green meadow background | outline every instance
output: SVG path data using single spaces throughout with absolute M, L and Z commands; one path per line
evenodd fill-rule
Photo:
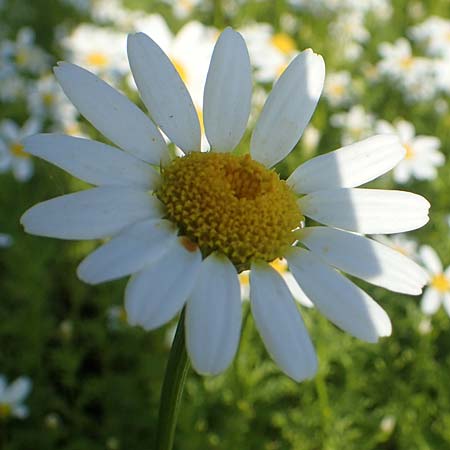
M 14 245 L 0 250 L 0 371 L 10 380 L 25 374 L 33 380 L 33 389 L 26 402 L 30 409 L 29 418 L 0 420 L 0 450 L 151 450 L 154 446 L 160 390 L 169 353 L 168 336 L 174 323 L 151 333 L 127 325 L 121 318 L 110 319 L 110 307 L 121 307 L 126 279 L 91 288 L 75 278 L 76 265 L 97 243 L 68 242 L 26 235 L 19 224 L 20 215 L 33 204 L 83 187 L 59 169 L 35 159 L 36 174 L 28 183 L 18 183 L 11 174 L 0 174 L 0 232 L 12 234 Z M 232 366 L 222 375 L 208 379 L 189 371 L 175 441 L 177 450 L 219 449 L 304 450 L 441 450 L 450 449 L 450 319 L 442 309 L 431 319 L 431 329 L 425 334 L 418 329 L 424 318 L 419 306 L 420 298 L 395 294 L 358 282 L 386 309 L 393 322 L 393 336 L 375 345 L 362 343 L 338 330 L 315 310 L 301 310 L 319 357 L 319 372 L 313 380 L 297 384 L 281 373 L 268 357 L 244 303 L 245 322 L 239 352 Z M 417 133 L 440 137 L 444 154 L 450 160 L 450 114 L 437 114 L 433 102 L 408 104 L 392 85 L 380 84 L 368 89 L 361 61 L 374 63 L 378 60 L 377 45 L 384 41 L 393 42 L 416 22 L 407 13 L 413 1 L 394 1 L 392 18 L 382 27 L 367 22 L 371 36 L 358 63 L 346 63 L 326 32 L 330 17 L 303 16 L 284 1 L 240 1 L 237 14 L 230 16 L 221 1 L 215 0 L 191 16 L 207 25 L 239 27 L 251 21 L 267 22 L 279 30 L 282 16 L 288 11 L 302 21 L 293 37 L 300 49 L 310 47 L 324 56 L 328 70 L 349 69 L 360 90 L 360 102 L 369 111 L 388 120 L 403 117 L 416 125 Z M 5 37 L 14 38 L 18 29 L 26 25 L 36 30 L 36 42 L 57 60 L 61 59 L 56 30 L 63 23 L 70 28 L 89 19 L 69 6 L 55 1 L 7 0 L 0 16 L 0 27 L 7 25 Z M 410 236 L 437 249 L 445 265 L 450 264 L 449 229 L 446 218 L 450 210 L 450 161 L 434 181 L 412 182 L 400 188 L 423 194 L 432 204 L 430 224 Z M 340 131 L 330 126 L 329 119 L 334 110 L 322 99 L 312 122 L 322 135 L 317 152 L 324 153 L 340 146 Z M 174 32 L 185 23 L 173 17 L 170 6 L 157 1 L 131 0 L 125 6 L 163 14 Z M 27 118 L 26 105 L 19 102 L 1 106 L 0 118 L 10 117 L 21 124 Z M 311 157 L 301 142 L 280 168 L 285 177 L 298 163 Z M 426 16 L 437 14 L 449 18 L 450 2 L 446 0 L 420 1 Z M 390 189 L 396 187 L 389 175 L 372 185 Z

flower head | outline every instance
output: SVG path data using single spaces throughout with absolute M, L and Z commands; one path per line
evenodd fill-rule
M 398 292 L 419 294 L 426 278 L 421 268 L 403 255 L 357 233 L 393 233 L 417 228 L 427 222 L 428 201 L 408 192 L 354 189 L 391 169 L 406 153 L 395 136 L 378 136 L 310 160 L 296 169 L 286 181 L 272 167 L 290 153 L 306 128 L 321 94 L 325 75 L 323 59 L 308 49 L 296 56 L 278 80 L 266 102 L 252 134 L 249 152 L 233 153 L 243 137 L 251 108 L 251 69 L 246 44 L 240 35 L 227 27 L 215 45 L 205 85 L 203 105 L 204 129 L 212 151 L 200 152 L 200 125 L 194 104 L 173 63 L 149 37 L 139 32 L 128 37 L 128 55 L 132 73 L 151 120 L 124 96 L 87 71 L 71 64 L 61 64 L 54 71 L 64 90 L 81 113 L 117 147 L 98 142 L 57 135 L 39 135 L 26 140 L 26 151 L 49 161 L 97 187 L 37 204 L 23 215 L 22 222 L 29 233 L 68 239 L 94 239 L 112 237 L 80 263 L 77 276 L 93 285 L 132 274 L 124 295 L 128 322 L 152 329 L 163 325 L 185 307 L 186 344 L 194 369 L 203 374 L 218 374 L 230 364 L 238 346 L 241 323 L 241 300 L 238 273 L 250 269 L 250 300 L 255 323 L 268 350 L 283 371 L 298 381 L 315 375 L 316 355 L 289 288 L 280 274 L 271 264 L 283 256 L 306 297 L 337 326 L 366 341 L 374 342 L 392 332 L 388 316 L 374 300 L 335 269 Z M 159 129 L 186 155 L 171 159 Z M 304 228 L 305 217 L 325 225 Z
M 4 376 L 0 376 L 0 420 L 9 418 L 10 417 L 24 418 L 28 416 L 28 408 L 23 402 L 30 392 L 32 384 L 30 379 L 27 377 L 18 377 L 15 381 L 8 385 Z
M 428 315 L 432 315 L 436 313 L 441 305 L 443 305 L 448 315 L 450 316 L 450 267 L 448 267 L 444 270 L 441 260 L 434 249 L 430 246 L 424 245 L 419 250 L 421 259 L 429 274 L 429 281 L 421 302 L 421 308 L 424 313 Z

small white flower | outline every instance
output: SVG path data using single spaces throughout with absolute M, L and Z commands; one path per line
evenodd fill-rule
M 8 234 L 4 233 L 0 233 L 0 248 L 6 248 L 10 247 L 13 243 L 14 242 L 12 236 Z
M 76 64 L 84 66 L 94 73 L 99 74 L 112 82 L 116 82 L 121 77 L 128 71 L 128 67 L 126 55 L 122 44 L 125 38 L 124 34 L 110 28 L 100 27 L 90 24 L 80 24 L 74 29 L 70 35 L 65 37 L 62 41 L 62 45 L 66 52 L 66 58 Z
M 421 303 L 421 310 L 427 315 L 434 315 L 442 304 L 448 315 L 450 316 L 450 266 L 444 270 L 441 260 L 434 249 L 429 246 L 425 245 L 420 248 L 420 257 L 429 274 L 429 284 L 424 293 Z
M 263 23 L 255 23 L 239 29 L 246 41 L 252 64 L 256 68 L 255 77 L 256 80 L 263 83 L 271 83 L 277 79 L 283 72 L 291 61 L 299 53 L 295 41 L 287 34 L 282 32 L 276 33 L 271 25 Z
M 406 151 L 405 158 L 394 168 L 394 178 L 397 183 L 406 183 L 413 177 L 420 180 L 434 180 L 437 176 L 437 168 L 443 165 L 445 161 L 445 157 L 438 149 L 440 146 L 440 141 L 437 137 L 420 135 L 416 135 L 414 125 L 408 122 L 399 118 L 392 126 L 389 122 L 382 120 L 378 121 L 376 128 L 378 133 L 392 134 L 396 134 L 399 138 Z
M 26 139 L 26 150 L 99 187 L 64 196 L 35 205 L 20 218 L 28 233 L 65 239 L 110 239 L 84 259 L 76 271 L 81 280 L 95 284 L 131 275 L 124 297 L 129 323 L 152 330 L 168 322 L 185 307 L 186 346 L 194 369 L 203 374 L 218 374 L 227 368 L 235 355 L 239 341 L 242 315 L 238 273 L 250 269 L 250 300 L 253 318 L 269 353 L 284 372 L 297 381 L 312 377 L 317 369 L 316 354 L 291 292 L 282 276 L 269 264 L 278 258 L 286 258 L 291 273 L 313 305 L 340 328 L 365 341 L 374 342 L 391 333 L 391 323 L 386 313 L 370 296 L 335 269 L 397 292 L 419 295 L 427 277 L 422 268 L 403 255 L 360 234 L 393 233 L 415 229 L 427 223 L 429 204 L 423 197 L 407 192 L 356 188 L 384 174 L 403 158 L 405 151 L 395 136 L 376 136 L 310 160 L 296 168 L 285 182 L 272 168 L 292 151 L 305 129 L 319 100 L 325 76 L 324 60 L 310 49 L 298 54 L 283 73 L 269 95 L 252 134 L 249 151 L 244 155 L 233 154 L 245 131 L 251 107 L 251 65 L 243 37 L 227 27 L 214 47 L 204 90 L 204 129 L 212 151 L 200 152 L 201 130 L 194 104 L 175 67 L 154 41 L 141 32 L 128 36 L 128 58 L 141 97 L 151 119 L 124 96 L 91 73 L 73 64 L 61 63 L 54 71 L 64 90 L 83 115 L 116 146 L 60 135 L 39 135 Z M 171 159 L 159 128 L 184 152 L 184 156 Z M 305 217 L 325 225 L 304 227 Z
M 337 113 L 331 116 L 331 124 L 334 126 L 342 129 L 341 141 L 342 145 L 347 145 L 367 137 L 373 134 L 375 119 L 373 115 L 365 111 L 362 105 L 355 105 L 347 112 Z
M 31 380 L 27 377 L 23 376 L 16 379 L 15 381 L 8 385 L 6 379 L 3 375 L 0 375 L 0 420 L 12 417 L 23 419 L 27 417 L 29 413 L 28 408 L 24 403 L 24 402 L 30 391 L 32 386 Z
M 426 44 L 426 51 L 428 55 L 436 57 L 442 57 L 450 60 L 450 20 L 437 16 L 431 16 L 420 24 L 410 28 L 410 34 L 413 39 L 419 42 L 422 42 Z
M 9 119 L 5 119 L 0 122 L 0 172 L 11 170 L 16 179 L 21 182 L 26 182 L 31 178 L 34 172 L 34 168 L 32 160 L 29 154 L 24 151 L 23 139 L 31 135 L 38 133 L 41 129 L 41 122 L 37 118 L 31 117 L 21 128 L 13 121 Z
M 352 89 L 352 80 L 350 72 L 346 71 L 341 71 L 328 74 L 325 81 L 324 94 L 331 106 L 336 107 L 346 106 L 351 102 L 353 94 Z
M 381 58 L 377 65 L 378 70 L 380 74 L 397 83 L 397 84 L 404 94 L 406 99 L 411 101 L 424 100 L 428 100 L 434 97 L 437 91 L 437 86 L 434 80 L 435 75 L 432 61 L 426 58 L 413 56 L 410 42 L 404 38 L 400 38 L 393 44 L 385 42 L 380 44 L 378 48 Z

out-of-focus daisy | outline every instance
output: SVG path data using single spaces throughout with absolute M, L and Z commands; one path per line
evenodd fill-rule
M 67 132 L 69 128 L 67 124 L 77 120 L 78 112 L 74 107 L 67 99 L 58 83 L 55 80 L 53 76 L 48 75 L 38 80 L 30 86 L 27 98 L 29 111 L 32 116 L 41 118 L 42 120 L 49 119 L 53 125 L 53 131 L 63 131 Z
M 244 155 L 233 154 L 245 131 L 251 104 L 251 66 L 246 45 L 239 33 L 227 28 L 217 41 L 210 64 L 204 94 L 204 126 L 212 151 L 200 152 L 200 126 L 193 102 L 175 67 L 155 42 L 141 32 L 128 37 L 128 56 L 135 81 L 152 121 L 124 96 L 86 70 L 64 62 L 54 71 L 65 92 L 85 117 L 118 148 L 97 142 L 58 135 L 39 135 L 26 140 L 27 151 L 53 163 L 85 181 L 100 186 L 37 204 L 23 215 L 21 222 L 29 233 L 66 239 L 96 239 L 112 237 L 80 263 L 77 273 L 82 280 L 95 284 L 133 274 L 124 293 L 129 322 L 152 330 L 171 320 L 185 305 L 186 346 L 194 368 L 201 374 L 217 374 L 226 369 L 233 359 L 239 342 L 241 322 L 241 300 L 238 273 L 250 269 L 250 301 L 255 323 L 270 354 L 285 373 L 298 381 L 313 376 L 317 366 L 314 349 L 291 293 L 282 276 L 269 264 L 278 258 L 286 258 L 290 270 L 308 299 L 336 325 L 362 340 L 373 342 L 392 333 L 388 315 L 372 298 L 335 269 L 397 292 L 419 294 L 426 278 L 422 268 L 399 253 L 358 233 L 395 233 L 418 228 L 428 221 L 428 202 L 420 196 L 406 192 L 354 188 L 389 171 L 406 153 L 395 136 L 378 136 L 313 159 L 298 167 L 285 182 L 270 168 L 286 157 L 297 143 L 316 106 L 323 87 L 324 65 L 322 58 L 309 50 L 299 53 L 279 79 L 268 98 L 251 137 L 250 150 Z M 186 154 L 171 160 L 158 127 Z M 305 216 L 325 225 L 302 229 Z
M 66 58 L 76 64 L 81 65 L 96 74 L 100 74 L 107 79 L 111 81 L 117 81 L 128 69 L 126 54 L 123 47 L 123 42 L 125 38 L 124 34 L 110 28 L 100 27 L 90 24 L 79 24 L 71 34 L 62 40 L 62 44 L 66 52 Z
M 294 277 L 289 271 L 286 259 L 282 258 L 278 258 L 273 261 L 270 264 L 283 278 L 291 293 L 293 298 L 300 304 L 307 307 L 312 307 L 313 305 L 309 299 L 301 289 Z M 247 301 L 250 297 L 250 271 L 246 270 L 239 274 L 239 278 L 241 289 L 241 298 Z
M 10 103 L 22 98 L 26 92 L 26 79 L 17 72 L 14 67 L 6 65 L 2 67 L 1 62 L 0 63 L 0 102 Z
M 330 36 L 333 40 L 338 45 L 342 52 L 344 58 L 350 61 L 353 61 L 359 57 L 362 52 L 363 47 L 361 46 L 370 39 L 370 34 L 366 28 L 364 22 L 365 15 L 358 11 L 355 10 L 338 15 L 336 20 L 330 24 L 329 28 Z
M 413 39 L 419 42 L 422 42 L 426 44 L 426 51 L 428 55 L 450 59 L 450 20 L 437 16 L 432 16 L 423 21 L 422 23 L 410 28 L 410 34 Z
M 382 235 L 377 235 L 373 236 L 374 239 L 388 246 L 406 256 L 414 260 L 418 258 L 417 252 L 418 246 L 417 242 L 413 239 L 409 238 L 404 234 L 401 233 L 388 236 Z
M 11 235 L 4 233 L 0 233 L 0 248 L 6 248 L 10 247 L 13 243 L 13 239 Z
M 29 73 L 35 75 L 41 75 L 49 69 L 50 59 L 49 55 L 43 50 L 35 44 L 35 33 L 31 28 L 25 27 L 18 31 L 15 41 L 4 40 L 0 45 L 0 54 L 2 55 L 2 59 L 6 58 L 11 66 L 15 67 L 19 71 Z
M 429 274 L 429 283 L 425 291 L 421 301 L 421 310 L 427 315 L 432 315 L 436 313 L 441 305 L 441 303 L 449 316 L 450 316 L 450 266 L 444 270 L 441 260 L 434 249 L 428 245 L 424 245 L 419 250 L 421 259 Z
M 409 41 L 404 38 L 400 38 L 393 44 L 385 42 L 380 44 L 378 48 L 381 58 L 377 65 L 380 75 L 384 76 L 396 82 L 404 94 L 406 99 L 411 101 L 422 100 L 428 100 L 436 94 L 436 85 L 433 80 L 434 76 L 433 65 L 429 59 L 421 57 L 417 57 L 413 55 L 411 46 Z
M 336 127 L 341 128 L 342 135 L 341 136 L 341 141 L 342 145 L 347 145 L 370 136 L 373 132 L 375 123 L 375 119 L 373 115 L 366 112 L 362 105 L 355 105 L 347 112 L 337 113 L 331 116 L 331 124 Z
M 24 403 L 24 402 L 30 391 L 32 386 L 31 380 L 27 377 L 23 376 L 16 379 L 15 381 L 8 385 L 6 378 L 2 375 L 0 375 L 0 421 L 12 417 L 23 419 L 27 417 L 29 413 L 28 408 Z
M 107 319 L 108 325 L 111 330 L 117 330 L 124 326 L 127 322 L 127 316 L 125 308 L 122 306 L 115 305 L 108 308 L 107 313 Z
M 401 119 L 392 124 L 383 120 L 378 121 L 376 128 L 378 133 L 389 134 L 396 134 L 399 138 L 406 151 L 405 157 L 394 169 L 394 178 L 397 183 L 406 183 L 413 177 L 420 180 L 432 180 L 436 178 L 437 174 L 437 168 L 443 165 L 445 161 L 445 157 L 438 149 L 440 146 L 440 141 L 437 137 L 420 135 L 416 136 L 414 124 Z
M 272 82 L 278 78 L 298 52 L 295 41 L 287 34 L 282 32 L 276 33 L 271 25 L 262 23 L 256 23 L 240 29 L 240 31 L 244 37 L 247 43 L 252 63 L 256 69 L 255 76 L 257 81 L 265 83 Z
M 331 106 L 336 107 L 346 106 L 351 102 L 353 94 L 352 89 L 352 81 L 351 74 L 347 71 L 341 71 L 339 72 L 335 72 L 327 75 L 327 77 L 325 81 L 324 94 Z
M 205 3 L 200 0 L 166 0 L 171 7 L 175 17 L 181 20 L 184 20 L 192 15 L 195 10 L 199 7 L 203 6 L 202 3 Z
M 29 154 L 24 151 L 23 139 L 28 136 L 33 135 L 41 131 L 41 122 L 36 118 L 31 117 L 22 127 L 10 119 L 5 119 L 0 122 L 0 171 L 11 170 L 16 179 L 21 182 L 26 182 L 32 177 L 34 170 L 33 162 Z

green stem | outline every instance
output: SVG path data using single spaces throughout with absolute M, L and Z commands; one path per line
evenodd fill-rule
M 183 309 L 180 317 L 166 368 L 165 375 L 161 392 L 157 434 L 156 450 L 172 450 L 175 431 L 183 390 L 190 365 L 185 346 L 184 319 L 185 314 Z

